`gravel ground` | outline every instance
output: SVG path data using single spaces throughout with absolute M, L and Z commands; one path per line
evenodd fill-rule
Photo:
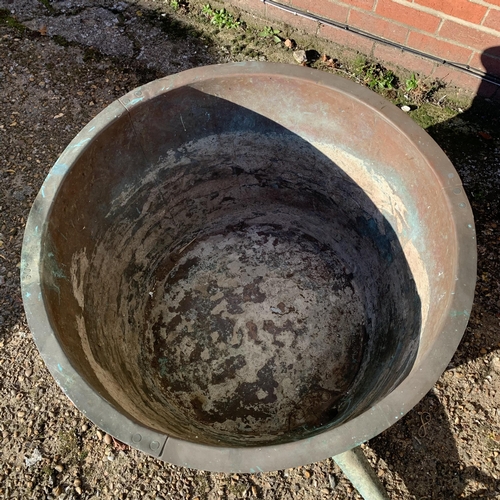
M 310 499 L 360 499 L 332 460 L 272 473 L 230 475 L 197 471 L 165 464 L 137 452 L 103 434 L 74 407 L 55 384 L 41 360 L 25 321 L 19 285 L 19 263 L 24 225 L 35 196 L 52 164 L 81 127 L 112 101 L 132 89 L 153 79 L 200 65 L 249 58 L 293 61 L 292 54 L 272 47 L 266 51 L 232 50 L 217 31 L 202 32 L 187 4 L 181 1 L 176 15 L 162 2 L 116 2 L 105 0 L 34 1 L 0 0 L 0 468 L 0 498 L 213 499 L 221 498 Z M 428 129 L 454 162 L 464 182 L 476 216 L 479 260 L 477 293 L 467 332 L 451 364 L 430 393 L 405 418 L 363 447 L 392 499 L 468 499 L 500 497 L 500 284 L 499 279 L 500 105 L 478 98 L 466 110 Z

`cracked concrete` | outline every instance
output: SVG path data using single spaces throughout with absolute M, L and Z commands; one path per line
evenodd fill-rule
M 179 52 L 175 31 L 181 28 L 162 12 L 144 9 L 132 3 L 103 0 L 98 5 L 90 0 L 72 0 L 47 2 L 48 8 L 42 2 L 34 0 L 0 0 L 0 9 L 5 9 L 27 28 L 44 36 L 54 38 L 59 45 L 75 44 L 106 56 L 134 59 L 139 63 L 163 75 L 197 66 L 216 62 L 208 52 L 208 44 L 196 37 L 187 35 L 182 45 L 187 49 Z M 173 35 L 167 33 L 172 28 Z

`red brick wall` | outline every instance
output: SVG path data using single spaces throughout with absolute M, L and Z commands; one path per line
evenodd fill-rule
M 500 78 L 500 0 L 275 0 L 282 4 L 360 29 L 388 40 L 457 63 L 462 63 Z M 396 64 L 426 75 L 443 79 L 474 91 L 478 90 L 481 80 L 462 72 L 386 45 L 337 28 L 320 24 L 280 10 L 259 0 L 228 0 L 232 4 L 244 9 L 253 11 L 270 20 L 282 21 L 382 60 L 388 64 Z M 482 84 L 481 89 L 484 94 L 492 93 L 499 87 Z

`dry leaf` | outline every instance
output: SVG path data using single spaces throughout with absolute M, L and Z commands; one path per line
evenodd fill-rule
M 492 139 L 492 136 L 486 132 L 479 132 L 478 134 L 483 138 L 488 140 Z
M 115 450 L 120 451 L 124 451 L 130 448 L 129 447 L 129 446 L 117 440 L 113 437 L 112 436 L 113 443 Z

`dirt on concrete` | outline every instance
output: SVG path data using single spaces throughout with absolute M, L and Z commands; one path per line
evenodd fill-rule
M 151 80 L 197 66 L 229 61 L 268 60 L 297 64 L 293 49 L 306 50 L 309 63 L 320 70 L 336 72 L 376 89 L 399 105 L 409 104 L 411 115 L 426 128 L 450 157 L 461 176 L 476 217 L 478 250 L 478 278 L 475 302 L 465 336 L 446 372 L 426 397 L 405 418 L 362 447 L 393 500 L 500 498 L 500 230 L 500 104 L 481 99 L 465 101 L 457 92 L 421 78 L 417 87 L 409 86 L 407 73 L 393 74 L 359 56 L 285 27 L 267 27 L 265 22 L 235 11 L 229 11 L 234 27 L 215 23 L 213 13 L 196 2 L 175 1 L 49 0 L 0 0 L 0 433 L 0 498 L 164 499 L 361 499 L 331 459 L 297 468 L 261 474 L 234 474 L 210 473 L 169 465 L 137 452 L 101 432 L 73 406 L 52 379 L 38 353 L 25 321 L 19 283 L 20 254 L 24 227 L 31 205 L 48 171 L 69 142 L 88 121 L 119 96 Z

